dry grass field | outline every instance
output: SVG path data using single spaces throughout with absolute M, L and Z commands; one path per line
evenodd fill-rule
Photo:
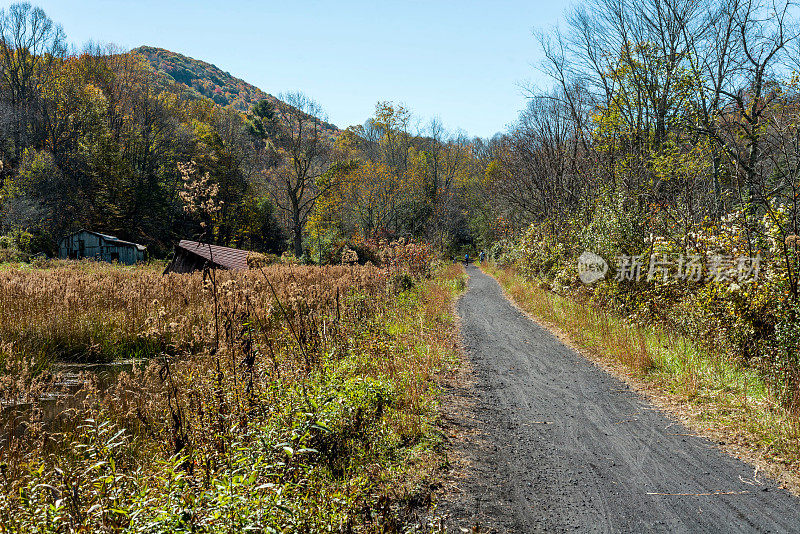
M 309 267 L 283 264 L 245 273 L 214 272 L 162 276 L 157 266 L 126 268 L 89 262 L 57 262 L 41 269 L 0 268 L 0 400 L 2 404 L 0 530 L 50 532 L 171 532 L 394 531 L 414 522 L 429 502 L 436 470 L 444 460 L 435 427 L 440 375 L 457 361 L 452 303 L 465 284 L 461 267 L 438 265 L 427 273 L 397 265 L 391 271 L 371 266 Z M 64 362 L 100 363 L 134 359 L 131 369 L 100 380 L 91 365 L 65 379 Z

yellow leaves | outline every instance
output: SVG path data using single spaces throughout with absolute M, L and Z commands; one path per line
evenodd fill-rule
M 376 105 L 375 112 L 375 116 L 372 123 L 383 130 L 385 135 L 389 130 L 404 130 L 407 126 L 410 120 L 411 114 L 410 110 L 399 104 L 397 105 L 388 101 L 379 101 Z
M 337 137 L 334 146 L 335 150 L 347 157 L 348 157 L 357 153 L 359 142 L 359 130 L 363 130 L 363 127 L 359 126 L 356 127 L 350 126 Z
M 626 126 L 618 103 L 613 103 L 608 107 L 599 107 L 597 112 L 591 115 L 591 121 L 595 124 L 594 135 L 595 140 L 599 143 L 599 148 L 604 151 L 613 150 L 622 135 L 630 131 Z
M 391 152 L 392 151 L 401 150 L 409 144 L 410 136 L 408 129 L 411 117 L 411 111 L 401 105 L 396 105 L 391 102 L 381 101 L 376 104 L 375 116 L 369 120 L 370 125 L 381 133 L 380 143 L 384 150 Z
M 698 176 L 707 171 L 711 165 L 710 157 L 711 151 L 708 139 L 704 138 L 690 146 L 688 150 L 671 141 L 664 144 L 660 151 L 652 155 L 650 165 L 655 175 L 660 179 L 666 181 L 682 179 L 686 180 Z
M 485 170 L 482 182 L 482 185 L 487 186 L 494 182 L 502 177 L 503 173 L 503 168 L 501 163 L 496 160 L 492 160 L 487 166 Z
M 342 213 L 344 198 L 338 190 L 332 190 L 327 194 L 319 198 L 308 218 L 306 225 L 306 230 L 313 241 L 320 239 L 338 225 L 337 214 Z
M 334 228 L 339 228 L 344 235 L 349 235 L 356 226 L 365 237 L 386 226 L 400 203 L 416 198 L 422 194 L 422 184 L 420 175 L 410 171 L 400 174 L 396 173 L 385 163 L 366 160 L 349 166 L 341 171 L 342 175 L 334 186 L 330 187 L 318 200 L 305 228 L 314 239 L 329 232 Z

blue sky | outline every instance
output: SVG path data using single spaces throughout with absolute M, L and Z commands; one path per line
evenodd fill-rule
M 570 0 L 398 1 L 306 1 L 260 2 L 244 0 L 211 1 L 31 0 L 63 27 L 71 43 L 78 46 L 90 40 L 132 48 L 144 44 L 161 47 L 209 62 L 272 94 L 299 89 L 319 102 L 332 122 L 341 127 L 361 123 L 371 115 L 378 99 L 405 103 L 421 123 L 437 115 L 450 130 L 461 128 L 470 135 L 488 137 L 512 123 L 526 102 L 521 83 L 548 84 L 534 69 L 541 55 L 531 30 L 558 24 Z

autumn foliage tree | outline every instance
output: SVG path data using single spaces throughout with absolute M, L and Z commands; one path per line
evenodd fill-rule
M 317 200 L 333 183 L 320 187 L 318 181 L 332 165 L 332 142 L 322 127 L 322 110 L 318 104 L 300 92 L 281 95 L 287 105 L 278 107 L 275 111 L 275 126 L 272 142 L 277 155 L 277 165 L 269 171 L 273 186 L 272 191 L 276 204 L 288 215 L 294 255 L 298 257 L 304 256 L 303 234 L 306 221 Z

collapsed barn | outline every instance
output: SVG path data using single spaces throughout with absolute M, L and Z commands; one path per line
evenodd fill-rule
M 174 257 L 163 273 L 188 273 L 209 268 L 216 268 L 228 270 L 248 270 L 248 251 L 187 240 L 181 240 L 175 248 Z

